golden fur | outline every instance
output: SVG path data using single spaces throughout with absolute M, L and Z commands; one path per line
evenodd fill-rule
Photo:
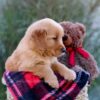
M 74 80 L 76 77 L 76 76 L 75 72 L 69 69 L 59 62 L 57 60 L 57 55 L 58 57 L 61 53 L 61 49 L 64 48 L 63 41 L 62 43 L 62 38 L 64 34 L 63 29 L 58 23 L 51 19 L 47 18 L 40 20 L 30 25 L 27 30 L 25 35 L 20 42 L 17 48 L 16 49 L 12 54 L 7 60 L 5 64 L 6 70 L 13 71 L 28 71 L 33 72 L 33 73 L 41 78 L 43 78 L 45 82 L 46 82 L 51 86 L 55 88 L 58 88 L 59 86 L 57 78 L 54 73 L 53 70 L 56 71 L 66 79 L 70 80 Z

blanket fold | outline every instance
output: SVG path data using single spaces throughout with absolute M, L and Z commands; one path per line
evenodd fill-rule
M 52 88 L 42 80 L 38 79 L 40 78 L 36 76 L 29 72 L 9 72 L 5 71 L 4 74 L 4 78 L 6 82 L 7 87 L 14 98 L 14 100 L 74 100 L 75 98 L 82 89 L 86 84 L 87 83 L 89 78 L 89 74 L 87 72 L 83 71 L 76 72 L 77 76 L 76 80 L 74 81 L 68 81 L 63 79 L 63 77 L 62 77 L 58 74 L 56 74 L 58 78 L 60 86 L 59 85 L 59 89 L 56 89 Z

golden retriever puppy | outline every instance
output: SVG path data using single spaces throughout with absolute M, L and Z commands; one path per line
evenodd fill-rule
M 27 30 L 25 35 L 20 42 L 18 46 L 14 52 L 12 54 L 7 60 L 5 64 L 6 70 L 13 71 L 27 71 L 35 73 L 33 74 L 38 76 L 44 79 L 44 81 L 48 83 L 48 84 L 54 88 L 58 88 L 59 86 L 59 84 L 56 76 L 53 71 L 56 71 L 62 76 L 66 79 L 70 80 L 74 80 L 76 77 L 76 76 L 75 72 L 70 69 L 69 69 L 65 66 L 59 62 L 58 63 L 57 58 L 61 53 L 61 52 L 64 47 L 62 40 L 63 35 L 64 37 L 64 32 L 62 27 L 58 23 L 51 19 L 47 18 L 40 20 L 30 25 Z

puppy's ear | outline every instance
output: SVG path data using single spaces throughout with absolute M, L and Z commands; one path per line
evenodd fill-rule
M 80 23 L 76 23 L 76 26 L 77 24 L 79 28 L 83 35 L 85 35 L 86 31 L 86 27 L 82 24 Z
M 46 39 L 47 33 L 46 29 L 38 29 L 34 30 L 34 33 L 32 35 L 32 39 L 33 37 L 34 43 L 35 43 L 37 47 L 42 48 L 44 48 L 46 45 Z

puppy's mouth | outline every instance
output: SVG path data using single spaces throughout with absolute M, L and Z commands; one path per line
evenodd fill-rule
M 66 52 L 66 49 L 64 48 L 60 48 L 62 49 L 58 49 L 54 50 L 53 55 L 54 56 L 58 57 L 60 55 L 65 52 Z

